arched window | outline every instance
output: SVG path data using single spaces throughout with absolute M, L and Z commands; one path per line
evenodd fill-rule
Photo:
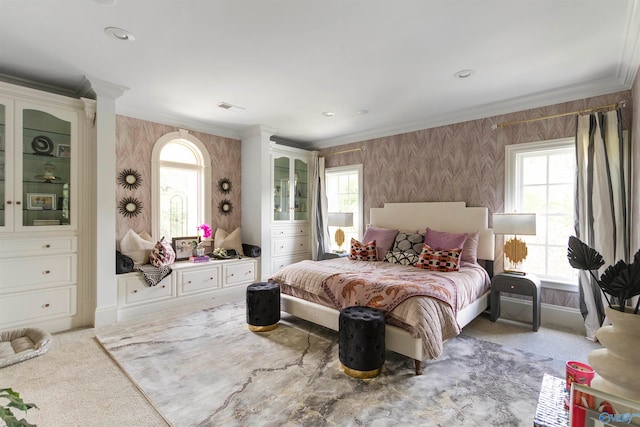
M 152 222 L 154 237 L 158 239 L 164 237 L 170 242 L 171 238 L 193 236 L 197 235 L 197 228 L 201 223 L 210 222 L 211 212 L 211 182 L 210 157 L 203 143 L 184 130 L 165 135 L 157 141 L 154 147 L 152 157 Z

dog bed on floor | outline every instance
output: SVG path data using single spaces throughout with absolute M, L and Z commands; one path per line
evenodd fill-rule
M 0 368 L 26 360 L 43 354 L 47 352 L 52 339 L 51 335 L 46 331 L 36 328 L 25 328 L 0 332 Z

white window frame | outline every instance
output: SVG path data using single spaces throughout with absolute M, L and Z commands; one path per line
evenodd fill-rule
M 357 171 L 358 177 L 358 197 L 357 206 L 359 211 L 359 215 L 353 217 L 359 241 L 362 239 L 364 226 L 364 211 L 363 194 L 364 190 L 363 185 L 363 164 L 353 164 L 355 165 L 350 165 L 328 168 L 325 169 L 325 182 L 327 182 L 327 176 L 330 174 L 352 173 Z M 327 201 L 329 196 L 327 192 Z M 348 246 L 348 242 L 344 243 Z
M 151 188 L 152 220 L 152 235 L 155 240 L 161 239 L 160 232 L 160 167 L 164 165 L 167 166 L 176 166 L 180 168 L 200 171 L 200 179 L 198 185 L 199 194 L 198 205 L 198 224 L 206 223 L 211 224 L 211 163 L 210 156 L 206 147 L 200 140 L 183 129 L 181 129 L 177 132 L 173 132 L 163 135 L 154 145 L 152 156 L 152 184 Z M 168 144 L 177 141 L 181 141 L 186 142 L 191 145 L 198 160 L 198 165 L 192 165 L 162 161 L 160 157 L 163 148 Z M 193 235 L 195 235 L 197 230 L 193 229 Z M 171 236 L 174 237 L 184 237 L 182 236 Z
M 550 140 L 508 145 L 505 148 L 505 212 L 514 212 L 519 196 L 521 177 L 516 175 L 519 171 L 517 165 L 519 155 L 525 153 L 530 153 L 541 152 L 571 147 L 575 147 L 575 137 Z M 542 286 L 546 288 L 577 292 L 578 288 L 577 277 L 575 281 L 566 281 L 555 279 L 541 277 Z

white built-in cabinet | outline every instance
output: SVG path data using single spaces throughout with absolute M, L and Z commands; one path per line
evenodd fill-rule
M 151 287 L 147 285 L 141 273 L 135 272 L 118 275 L 118 321 L 126 320 L 137 316 L 207 299 L 214 299 L 219 303 L 240 300 L 244 298 L 247 285 L 255 282 L 258 278 L 258 259 L 245 257 L 241 259 L 217 260 L 201 263 L 195 263 L 183 261 L 172 264 L 172 273 L 166 277 L 156 285 Z
M 90 262 L 87 240 L 86 217 L 80 217 L 88 211 L 86 166 L 89 146 L 96 138 L 92 128 L 95 105 L 94 101 L 70 98 L 3 83 L 0 84 L 0 330 L 29 326 L 38 326 L 52 332 L 89 324 L 93 293 L 87 284 L 86 278 L 89 273 L 83 266 Z
M 309 194 L 310 188 L 310 166 L 313 154 L 309 151 L 271 144 L 271 182 L 272 186 L 271 225 L 270 241 L 271 251 L 270 274 L 277 272 L 280 268 L 298 261 L 311 258 L 310 210 L 311 210 Z

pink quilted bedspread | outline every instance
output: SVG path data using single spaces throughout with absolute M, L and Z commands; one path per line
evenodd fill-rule
M 373 307 L 388 312 L 392 310 L 401 303 L 409 298 L 416 296 L 426 296 L 435 298 L 449 305 L 455 314 L 457 310 L 457 292 L 454 283 L 449 278 L 434 275 L 427 278 L 420 274 L 385 274 L 385 272 L 373 272 L 366 275 L 359 273 L 339 273 L 328 278 L 322 283 L 322 287 L 337 309 L 356 305 Z

